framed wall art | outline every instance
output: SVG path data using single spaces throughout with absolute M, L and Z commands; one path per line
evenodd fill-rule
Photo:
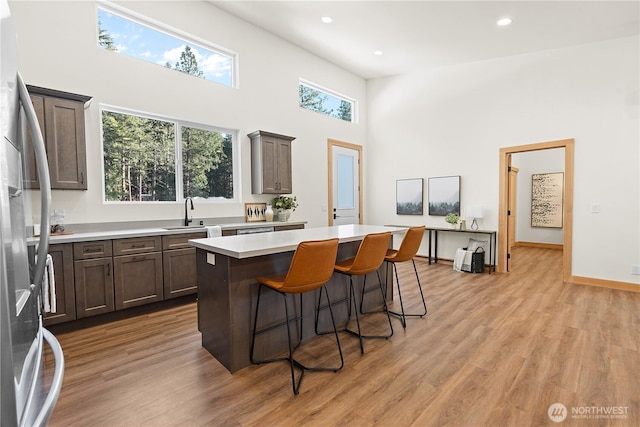
M 405 179 L 396 181 L 396 213 L 399 215 L 423 215 L 423 181 L 422 177 L 417 179 Z
M 266 220 L 265 214 L 266 210 L 266 203 L 245 203 L 245 222 L 265 222 Z
M 448 176 L 444 177 L 437 177 L 429 178 L 428 185 L 429 215 L 440 216 L 445 216 L 450 213 L 460 215 L 460 176 Z
M 558 172 L 552 173 L 532 174 L 531 201 L 531 227 L 563 228 L 563 206 L 564 184 L 564 172 Z

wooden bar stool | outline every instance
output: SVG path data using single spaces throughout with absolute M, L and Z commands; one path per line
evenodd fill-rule
M 358 251 L 355 257 L 336 263 L 334 271 L 349 277 L 349 295 L 346 299 L 349 305 L 348 314 L 349 321 L 351 318 L 352 301 L 356 320 L 357 328 L 357 332 L 348 328 L 348 321 L 344 331 L 359 337 L 361 353 L 364 354 L 363 338 L 390 338 L 393 334 L 393 328 L 389 314 L 387 309 L 386 298 L 379 272 L 378 270 L 382 264 L 391 239 L 391 232 L 385 232 L 366 235 L 359 247 Z M 364 291 L 366 284 L 367 274 L 374 272 L 376 271 L 383 300 L 384 311 L 386 312 L 390 330 L 389 335 L 363 335 L 361 329 L 356 301 L 356 297 L 353 282 L 353 276 L 364 276 L 362 289 L 363 291 L 361 298 L 364 298 Z M 319 299 L 318 304 L 318 317 L 321 308 Z M 316 333 L 320 333 L 317 328 L 318 318 L 316 318 Z M 360 305 L 362 308 L 362 300 Z
M 422 317 L 427 314 L 427 309 L 425 300 L 419 277 L 415 263 L 414 258 L 420 246 L 425 230 L 425 226 L 420 226 L 416 227 L 412 227 L 408 229 L 398 250 L 390 249 L 388 250 L 384 259 L 387 262 L 393 264 L 401 310 L 401 312 L 388 311 L 389 313 L 398 317 L 401 319 L 403 327 L 406 328 L 406 317 Z M 413 266 L 421 296 L 424 312 L 420 313 L 405 313 L 398 276 L 396 263 L 405 262 L 410 260 L 413 264 Z
M 302 294 L 320 289 L 320 297 L 327 281 L 331 278 L 338 249 L 338 238 L 325 240 L 300 242 L 294 254 L 287 274 L 267 277 L 261 277 L 257 279 L 259 285 L 251 346 L 251 362 L 257 364 L 268 363 L 276 361 L 289 361 L 294 395 L 298 393 L 305 371 L 331 371 L 336 372 L 344 367 L 344 362 L 339 339 L 328 293 L 326 293 L 331 315 L 340 361 L 340 365 L 336 367 L 307 367 L 298 361 L 294 359 L 294 353 L 300 346 L 302 339 L 302 312 L 298 317 L 290 318 L 287 300 L 287 294 L 298 294 L 300 298 L 300 310 L 302 311 Z M 289 351 L 288 356 L 274 359 L 256 360 L 254 354 L 256 336 L 267 331 L 274 329 L 286 325 Z M 263 287 L 270 288 L 283 296 L 286 321 L 257 330 L 261 291 Z M 292 345 L 290 322 L 300 320 L 299 335 L 296 345 Z M 295 368 L 299 369 L 301 373 L 299 380 L 295 380 Z

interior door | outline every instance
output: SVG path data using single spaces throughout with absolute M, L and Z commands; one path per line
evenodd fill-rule
M 516 204 L 517 185 L 517 176 L 519 169 L 515 167 L 510 167 L 509 172 L 509 200 L 508 233 L 508 237 L 509 253 L 511 253 L 511 250 L 515 244 L 516 226 L 516 209 L 517 203 Z
M 332 192 L 331 199 L 332 215 L 330 219 L 330 225 L 360 224 L 360 150 L 355 148 L 332 144 L 331 147 Z

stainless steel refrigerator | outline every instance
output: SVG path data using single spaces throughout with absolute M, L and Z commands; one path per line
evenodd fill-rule
M 48 253 L 50 199 L 51 195 L 45 147 L 35 113 L 26 88 L 18 71 L 16 35 L 7 0 L 0 0 L 1 21 L 0 56 L 1 79 L 0 96 L 1 100 L 0 119 L 2 138 L 0 145 L 0 383 L 0 425 L 4 427 L 46 425 L 59 395 L 64 368 L 64 358 L 58 341 L 42 324 L 43 281 Z M 28 176 L 28 160 L 31 150 L 26 144 L 32 144 L 41 187 L 35 196 L 25 187 L 23 177 Z M 45 343 L 50 345 L 55 363 L 52 378 L 45 378 L 43 357 Z M 39 238 L 34 236 L 32 204 L 39 207 L 41 230 Z M 25 136 L 27 126 L 31 132 L 30 143 Z

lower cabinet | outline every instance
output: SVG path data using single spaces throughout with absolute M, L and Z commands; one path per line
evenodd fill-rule
M 60 243 L 50 245 L 49 253 L 53 259 L 56 287 L 56 298 L 57 312 L 46 314 L 44 320 L 45 325 L 60 323 L 182 296 L 197 293 L 196 249 L 189 244 L 189 240 L 207 237 L 205 232 L 190 233 L 70 243 Z M 304 224 L 283 224 L 275 227 L 275 231 L 304 228 Z M 237 230 L 223 230 L 223 235 L 235 235 Z
M 75 295 L 77 314 L 77 318 L 81 318 L 110 312 L 115 309 L 114 300 L 114 287 L 112 258 L 95 258 L 97 259 L 78 260 L 74 262 L 75 284 Z
M 165 251 L 163 254 L 164 298 L 166 299 L 178 297 L 184 295 L 197 293 L 196 251 L 195 247 L 175 250 Z
M 77 318 L 82 318 L 111 312 L 115 309 L 114 302 L 112 251 L 112 240 L 107 240 L 98 241 L 82 242 L 73 243 L 73 249 L 75 288 L 75 299 Z
M 118 310 L 163 300 L 162 256 L 161 252 L 153 252 L 133 255 L 117 256 L 113 258 L 114 268 L 115 308 Z
M 44 317 L 44 323 L 46 326 L 77 319 L 76 318 L 75 287 L 73 265 L 73 246 L 71 243 L 63 244 L 50 245 L 49 249 L 49 253 L 52 257 L 54 270 L 54 278 L 56 286 L 55 296 L 56 306 L 56 313 L 46 313 Z
M 168 299 L 190 294 L 197 293 L 196 251 L 196 249 L 189 244 L 188 240 L 206 237 L 206 233 L 188 233 L 190 234 L 170 235 L 162 236 L 163 264 L 164 298 Z

